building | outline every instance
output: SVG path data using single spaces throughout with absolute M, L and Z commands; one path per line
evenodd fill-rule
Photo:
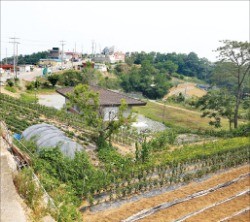
M 18 71 L 23 72 L 29 72 L 33 70 L 34 66 L 32 65 L 20 65 L 17 67 Z
M 115 53 L 114 46 L 110 47 L 105 47 L 100 54 L 96 54 L 91 60 L 97 63 L 110 63 L 112 64 L 121 62 L 125 62 L 125 54 L 119 51 L 116 51 Z
M 106 72 L 107 70 L 107 66 L 104 64 L 99 63 L 95 63 L 94 65 L 94 69 L 98 70 L 102 72 Z
M 6 71 L 13 71 L 14 70 L 14 66 L 11 64 L 0 64 L 0 68 L 1 68 Z
M 118 113 L 119 107 L 121 104 L 121 100 L 124 99 L 128 105 L 128 109 L 124 112 L 124 116 L 128 116 L 132 107 L 135 106 L 145 106 L 146 102 L 130 97 L 121 93 L 112 91 L 113 90 L 104 89 L 100 87 L 96 86 L 90 86 L 90 90 L 92 90 L 98 93 L 99 94 L 99 98 L 100 110 L 103 116 L 103 121 L 108 121 L 112 119 L 116 119 L 116 117 Z M 68 87 L 66 88 L 58 89 L 55 91 L 65 97 L 65 105 L 68 100 L 68 98 L 67 94 L 73 92 L 74 88 L 72 87 Z M 69 111 L 79 113 L 79 109 L 76 107 L 72 107 Z
M 57 47 L 53 47 L 51 51 L 50 49 L 49 52 L 48 58 L 51 59 L 61 59 L 60 53 L 60 49 Z
M 65 52 L 65 53 L 64 57 L 66 61 L 71 61 L 75 62 L 79 61 L 82 57 L 83 56 L 79 53 L 75 52 Z

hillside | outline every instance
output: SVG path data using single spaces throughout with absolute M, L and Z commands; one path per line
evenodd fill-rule
M 197 87 L 195 83 L 191 83 L 187 82 L 188 83 L 183 83 L 179 84 L 176 86 L 172 87 L 169 91 L 167 95 L 165 95 L 163 99 L 166 99 L 174 95 L 179 95 L 179 93 L 181 93 L 186 97 L 201 97 L 205 95 L 206 95 L 207 92 L 204 90 Z

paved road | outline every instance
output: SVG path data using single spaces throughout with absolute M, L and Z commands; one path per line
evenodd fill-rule
M 36 68 L 31 72 L 18 72 L 17 78 L 25 80 L 29 81 L 33 81 L 37 78 L 36 77 L 42 76 L 42 68 Z M 4 82 L 9 78 L 13 78 L 15 77 L 14 73 L 9 73 L 11 74 L 5 73 L 3 75 L 2 73 L 1 81 Z M 78 65 L 82 63 L 83 62 L 75 62 L 72 64 L 71 62 L 67 62 L 69 63 L 62 65 L 67 69 L 68 69 L 72 68 L 72 65 Z M 60 70 L 59 69 L 60 65 L 52 67 L 49 67 L 49 68 L 52 72 L 53 73 Z

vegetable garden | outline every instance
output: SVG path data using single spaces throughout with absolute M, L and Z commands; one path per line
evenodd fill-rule
M 63 200 L 63 196 L 67 196 L 68 200 L 78 206 L 80 205 L 82 198 L 88 200 L 88 204 L 80 208 L 83 210 L 89 207 L 93 210 L 98 208 L 99 205 L 108 206 L 117 200 L 130 197 L 164 187 L 169 187 L 176 184 L 185 183 L 213 172 L 248 163 L 249 159 L 249 147 L 250 143 L 248 137 L 239 137 L 235 138 L 221 139 L 215 141 L 197 145 L 185 145 L 173 151 L 169 151 L 163 147 L 155 149 L 149 143 L 145 143 L 148 153 L 147 159 L 135 158 L 136 154 L 131 154 L 124 156 L 119 153 L 112 147 L 107 147 L 99 148 L 96 154 L 99 160 L 98 168 L 92 165 L 86 152 L 77 153 L 74 159 L 70 159 L 62 155 L 58 149 L 45 149 L 37 154 L 35 144 L 27 141 L 21 141 L 33 154 L 31 157 L 33 161 L 32 167 L 43 185 L 50 195 L 59 203 Z M 84 143 L 94 130 L 84 125 L 82 120 L 78 116 L 61 111 L 36 104 L 28 103 L 0 94 L 0 118 L 6 122 L 11 131 L 20 133 L 29 126 L 46 121 L 49 123 L 55 123 L 69 135 Z M 131 139 L 123 140 L 127 143 L 131 143 L 136 140 L 131 135 Z M 72 127 L 75 131 L 69 131 L 68 127 Z M 142 149 L 143 144 L 139 144 L 139 148 Z M 58 195 L 59 190 L 64 195 Z

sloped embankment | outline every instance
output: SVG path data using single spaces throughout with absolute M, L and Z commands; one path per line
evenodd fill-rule
M 1 221 L 11 221 L 26 222 L 27 220 L 24 209 L 22 207 L 20 198 L 17 193 L 13 182 L 12 173 L 8 164 L 7 158 L 5 154 L 0 156 L 1 168 L 0 180 L 1 182 L 1 213 L 0 211 L 1 217 Z

